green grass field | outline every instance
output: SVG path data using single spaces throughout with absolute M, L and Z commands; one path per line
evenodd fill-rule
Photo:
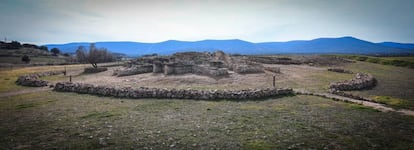
M 144 148 L 163 149 L 173 148 L 182 149 L 216 148 L 235 149 L 284 149 L 288 148 L 297 149 L 309 148 L 318 149 L 401 149 L 413 147 L 414 129 L 414 118 L 393 113 L 383 113 L 360 105 L 338 102 L 311 96 L 297 96 L 259 101 L 238 102 L 224 101 L 210 101 L 147 99 L 134 100 L 128 99 L 121 99 L 47 91 L 4 98 L 0 103 L 0 146 L 4 148 L 17 148 L 40 149 L 48 148 L 71 149 L 93 149 L 100 148 L 117 149 Z
M 414 68 L 414 57 L 378 57 L 370 56 L 352 55 L 335 55 L 337 56 L 354 60 L 367 62 L 380 64 L 385 65 L 398 66 L 403 67 Z

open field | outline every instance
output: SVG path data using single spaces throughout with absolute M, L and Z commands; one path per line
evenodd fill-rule
M 352 55 L 335 55 L 337 56 L 350 59 L 359 61 L 363 61 L 373 63 L 386 65 L 397 66 L 403 67 L 414 68 L 414 57 L 378 57 L 370 56 Z
M 0 102 L 0 127 L 2 147 L 7 148 L 41 149 L 46 148 L 71 149 L 108 148 L 165 149 L 170 148 L 177 149 L 188 148 L 192 149 L 205 148 L 247 149 L 304 148 L 353 149 L 357 148 L 368 149 L 406 148 L 413 147 L 414 129 L 414 118 L 393 113 L 382 113 L 366 107 L 354 104 L 349 104 L 311 96 L 298 96 L 247 102 L 179 100 L 147 99 L 137 100 L 109 98 L 47 91 L 37 93 L 8 97 Z
M 320 97 L 299 95 L 274 99 L 272 98 L 256 101 L 237 102 L 224 100 L 206 101 L 167 99 L 124 99 L 94 96 L 85 94 L 65 93 L 44 90 L 34 92 L 0 97 L 0 147 L 8 149 L 166 149 L 305 149 L 407 149 L 414 147 L 414 117 L 391 112 L 381 112 L 365 106 L 334 101 Z M 95 74 L 82 74 L 82 69 L 88 65 L 68 65 L 67 69 L 75 82 L 83 82 L 103 85 L 140 87 L 215 89 L 239 89 L 272 87 L 272 73 L 252 74 L 243 75 L 231 74 L 229 78 L 216 80 L 208 77 L 189 74 L 181 76 L 167 76 L 151 73 L 121 77 L 112 77 L 112 70 L 117 67 L 110 67 L 108 71 Z M 372 89 L 352 93 L 369 97 L 385 103 L 389 106 L 413 110 L 414 93 L 412 77 L 414 73 L 413 69 L 363 62 L 356 62 L 340 66 L 355 72 L 368 72 L 378 79 L 378 85 Z M 276 74 L 276 87 L 288 87 L 315 92 L 327 92 L 329 82 L 347 80 L 355 75 L 328 72 L 326 66 L 290 65 L 269 65 L 280 67 L 282 74 Z M 0 96 L 8 93 L 37 89 L 13 84 L 19 75 L 56 70 L 63 70 L 63 66 L 43 66 L 0 70 Z M 54 82 L 68 79 L 62 75 L 43 77 L 43 79 Z
M 374 99 L 381 99 L 381 97 L 389 97 L 394 100 L 394 104 L 393 102 L 387 103 L 392 106 L 396 106 L 396 108 L 406 108 L 414 110 L 414 81 L 412 80 L 414 76 L 414 69 L 407 68 L 403 67 L 397 67 L 393 66 L 376 64 L 364 62 L 356 62 L 358 63 L 345 65 L 344 68 L 357 72 L 364 72 L 372 74 L 377 80 L 377 85 L 373 89 L 360 91 L 353 91 L 353 93 Z
M 56 57 L 48 56 L 50 57 L 43 56 L 39 56 L 37 57 L 30 57 L 31 61 L 29 61 L 33 64 L 54 64 L 65 63 L 66 61 L 65 59 Z M 0 57 L 0 63 L 5 63 L 20 64 L 24 64 L 26 63 L 21 60 L 21 57 Z

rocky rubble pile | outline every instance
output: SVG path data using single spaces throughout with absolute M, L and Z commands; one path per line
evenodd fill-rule
M 44 72 L 19 76 L 15 83 L 18 85 L 27 86 L 37 87 L 46 86 L 48 85 L 48 82 L 40 79 L 40 77 L 47 76 L 49 76 L 61 74 L 64 72 L 62 71 L 50 71 L 48 72 Z
M 90 84 L 64 82 L 60 82 L 55 85 L 54 90 L 64 92 L 72 92 L 84 94 L 90 94 L 102 96 L 109 96 L 123 98 L 163 98 L 186 99 L 215 100 L 218 99 L 239 100 L 254 99 L 268 98 L 269 97 L 280 96 L 293 94 L 293 89 L 280 89 L 274 88 L 258 89 L 236 90 L 206 90 L 184 89 L 172 89 L 150 88 L 141 87 L 139 88 L 135 88 L 127 87 L 121 88 L 102 86 L 98 86 Z
M 353 79 L 340 82 L 331 83 L 330 86 L 330 90 L 333 91 L 339 90 L 340 91 L 359 90 L 367 88 L 374 87 L 376 84 L 376 80 L 372 75 L 368 74 L 361 73 L 357 73 L 355 78 L 353 78 Z

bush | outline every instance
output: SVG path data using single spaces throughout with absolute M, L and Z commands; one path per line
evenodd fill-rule
M 52 48 L 51 51 L 54 55 L 56 55 L 60 53 L 60 50 L 57 48 Z
M 21 60 L 26 63 L 28 63 L 26 64 L 30 63 L 31 60 L 29 56 L 25 55 L 24 55 Z

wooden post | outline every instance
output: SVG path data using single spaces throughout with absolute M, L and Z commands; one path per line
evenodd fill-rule
M 67 73 L 66 67 L 65 65 L 64 68 L 64 74 L 66 77 L 66 71 Z
M 275 75 L 273 75 L 273 87 L 275 87 Z
M 70 80 L 68 81 L 72 82 L 72 76 L 70 74 L 69 78 Z

